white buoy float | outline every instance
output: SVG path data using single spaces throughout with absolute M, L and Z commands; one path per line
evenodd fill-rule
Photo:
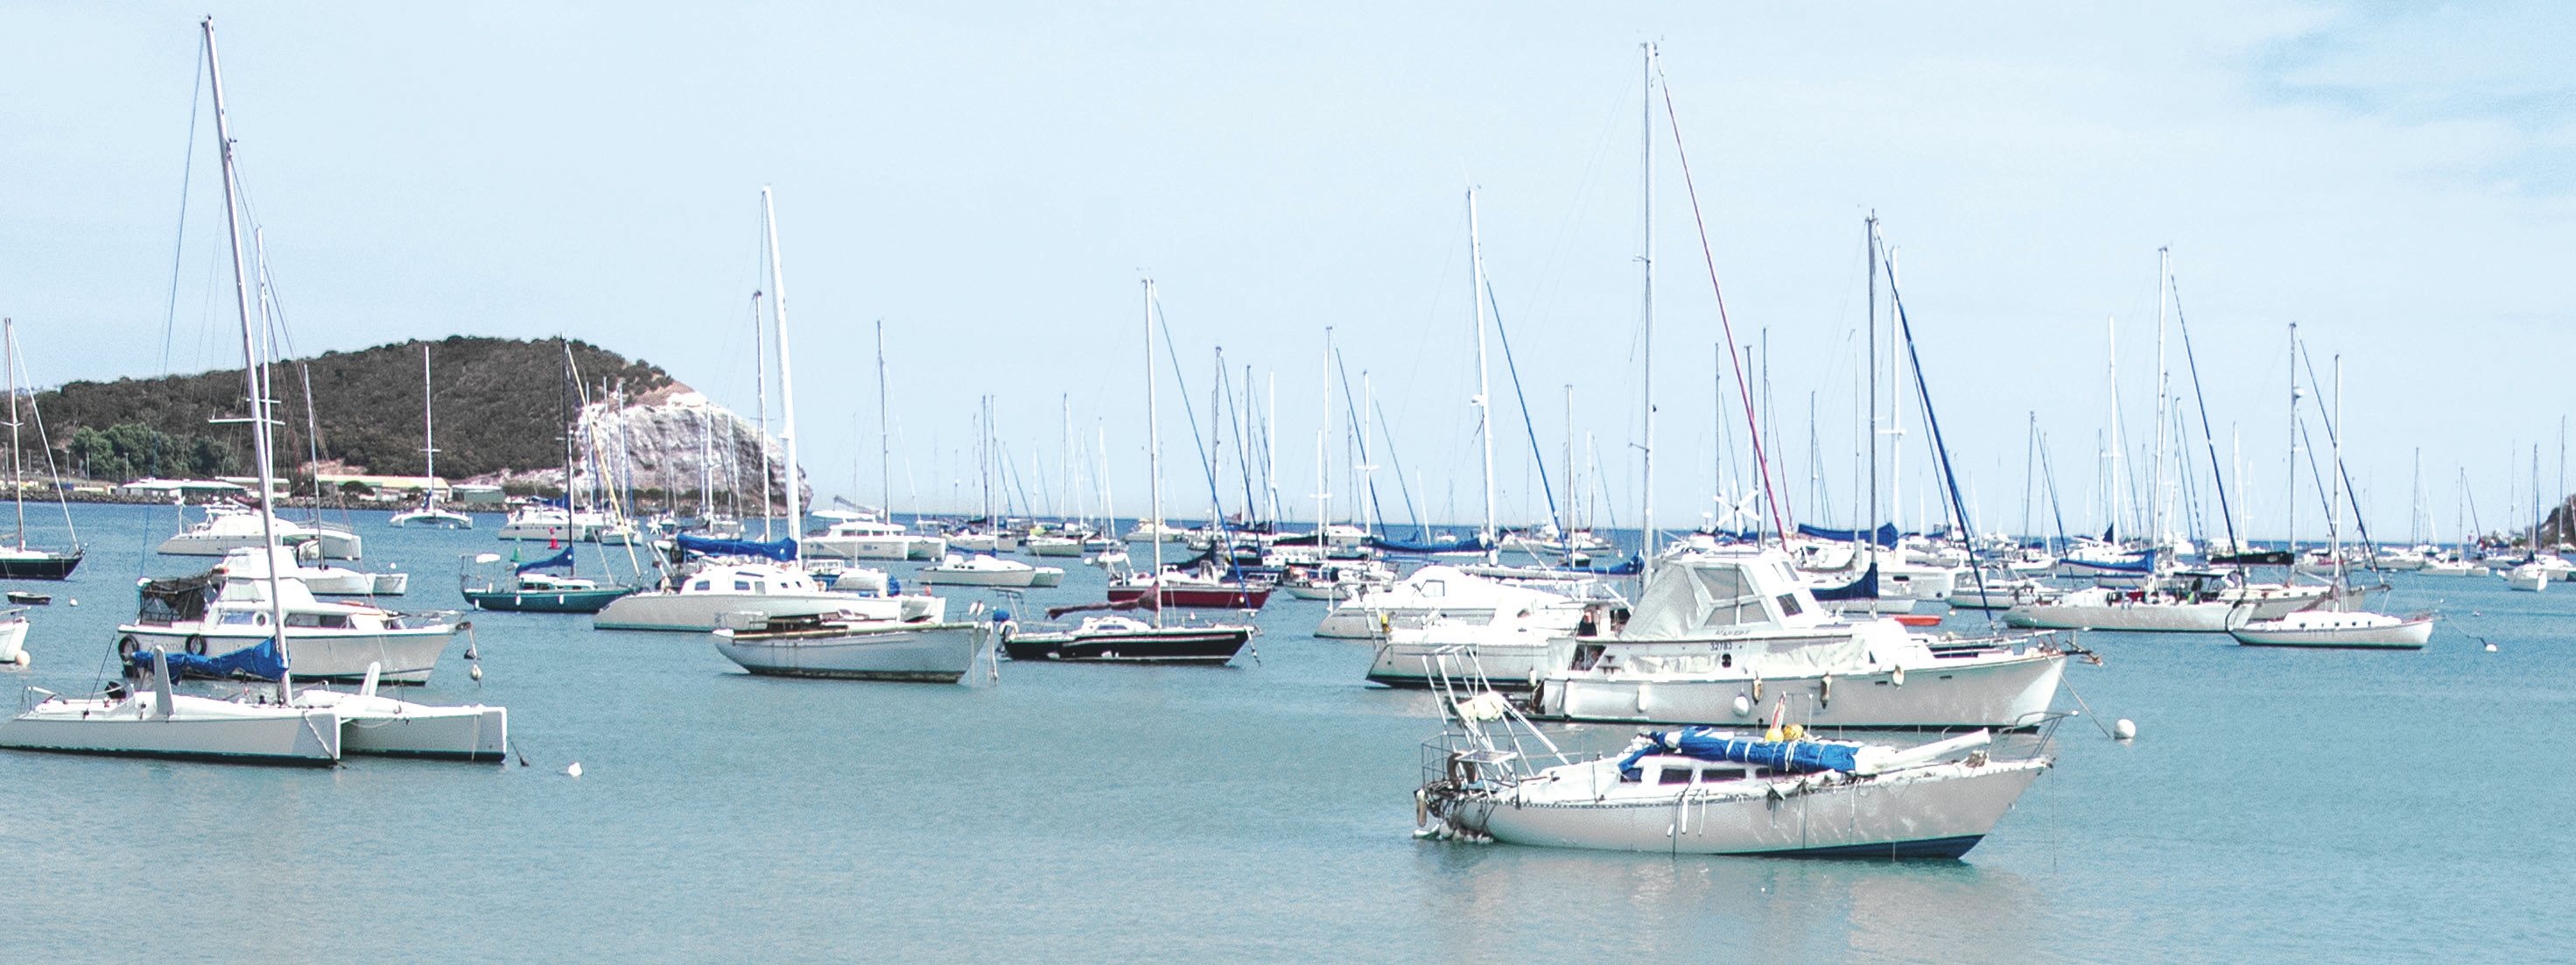
M 2484 645 L 2485 652 L 2493 653 L 2498 651 L 2498 646 L 2490 642 Z
M 483 678 L 483 672 L 479 663 L 469 666 L 469 676 L 472 680 L 480 682 Z
M 569 776 L 577 779 L 581 777 L 583 773 L 581 762 L 575 761 L 566 768 L 565 773 Z
M 76 607 L 80 605 L 79 601 L 75 598 L 66 600 L 68 606 Z
M 2113 726 L 2113 734 L 2117 740 L 2127 741 L 2135 739 L 2137 732 L 2137 727 L 2132 720 L 2124 718 L 2116 721 Z
M 1750 716 L 1753 710 L 1753 704 L 1746 695 L 1738 694 L 1733 701 L 1733 708 L 1736 715 L 1740 717 Z

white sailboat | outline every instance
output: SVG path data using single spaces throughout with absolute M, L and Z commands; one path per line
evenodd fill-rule
M 473 518 L 469 515 L 439 508 L 437 494 L 439 481 L 435 471 L 435 455 L 438 451 L 434 439 L 434 384 L 432 380 L 430 348 L 425 343 L 422 347 L 424 380 L 424 446 L 425 463 L 423 504 L 419 508 L 396 514 L 390 518 L 390 524 L 399 527 L 427 527 L 457 529 L 473 528 Z
M 2428 644 L 2434 618 L 2429 613 L 2404 617 L 2361 610 L 2344 610 L 2341 595 L 2328 597 L 2312 607 L 2271 620 L 2249 621 L 2228 629 L 2240 644 L 2251 646 L 2277 646 L 2390 649 L 2420 649 Z M 2339 588 L 2345 585 L 2340 538 L 2343 469 L 2340 459 L 2340 394 L 2341 364 L 2339 355 L 2335 360 L 2335 408 L 2329 428 L 2333 451 L 2330 463 L 2331 494 L 2328 501 L 2328 556 L 2336 562 L 2332 584 Z

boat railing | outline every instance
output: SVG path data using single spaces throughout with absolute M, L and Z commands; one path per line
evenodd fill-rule
M 24 688 L 20 695 L 18 711 L 23 714 L 33 708 L 60 698 L 60 694 L 42 687 L 30 685 Z

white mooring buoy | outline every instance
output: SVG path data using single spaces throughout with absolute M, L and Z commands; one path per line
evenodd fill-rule
M 2124 718 L 2116 721 L 2113 726 L 2113 733 L 2116 739 L 2125 741 L 2134 739 L 2137 735 L 2137 727 L 2132 720 Z
M 569 776 L 577 779 L 581 777 L 583 773 L 581 762 L 575 761 L 566 768 L 565 773 Z
M 2498 651 L 2498 646 L 2490 642 L 2484 645 L 2485 652 L 2493 653 Z
M 471 679 L 480 682 L 483 678 L 483 672 L 479 663 L 469 666 L 469 676 Z

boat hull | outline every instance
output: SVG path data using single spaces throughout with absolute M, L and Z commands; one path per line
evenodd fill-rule
M 1268 587 L 1225 587 L 1176 586 L 1164 588 L 1159 595 L 1160 605 L 1173 607 L 1224 609 L 1257 609 L 1265 604 L 1271 591 Z M 1143 601 L 1148 595 L 1148 588 L 1111 586 L 1107 594 L 1109 602 L 1122 604 Z
M 1647 799 L 1591 798 L 1567 801 L 1483 798 L 1457 802 L 1443 816 L 1451 826 L 1512 844 L 1614 851 L 1814 857 L 1956 859 L 1987 835 L 2048 764 L 2037 760 L 1938 767 L 1939 776 L 1898 775 L 1840 783 L 1782 780 L 1747 783 L 1798 788 L 1783 795 L 1716 785 Z
M 2384 626 L 2321 627 L 2286 627 L 2251 624 L 2231 630 L 2231 635 L 2241 644 L 2249 646 L 2295 647 L 2352 649 L 2421 649 L 2429 643 L 2433 620 L 2428 618 Z
M 0 579 L 64 580 L 68 578 L 82 560 L 81 554 L 64 555 L 37 555 L 0 557 Z
M 1002 643 L 1003 651 L 1014 661 L 1165 663 L 1220 665 L 1231 662 L 1251 636 L 1249 628 L 1214 630 L 1169 628 L 1158 631 L 1124 632 L 1085 636 L 1074 634 L 1036 634 L 1008 637 Z
M 957 683 L 972 665 L 981 643 L 978 623 L 933 623 L 889 628 L 747 636 L 728 630 L 715 631 L 714 638 L 717 651 L 753 675 L 914 682 Z
M 506 758 L 508 743 L 507 708 L 472 705 L 453 707 L 433 706 L 383 698 L 313 691 L 298 695 L 298 704 L 316 700 L 337 714 L 341 722 L 341 753 L 448 760 L 497 762 Z
M 869 598 L 837 594 L 799 595 L 760 595 L 637 593 L 617 597 L 597 611 L 594 626 L 600 629 L 706 632 L 718 629 L 727 613 L 756 613 L 767 618 L 817 617 L 849 612 L 885 619 L 902 618 L 900 598 Z
M 2017 655 L 1939 661 L 1931 666 L 1842 674 L 1773 677 L 1756 680 L 1739 677 L 1682 678 L 1583 674 L 1541 677 L 1535 702 L 1538 717 L 1577 721 L 1729 725 L 1761 723 L 1773 702 L 1788 697 L 1794 719 L 1811 727 L 1888 728 L 1990 727 L 2004 729 L 2034 726 L 2046 717 L 2063 676 L 2065 656 L 2036 651 Z
M 458 627 L 453 625 L 404 630 L 370 631 L 335 634 L 292 628 L 284 638 L 285 654 L 294 677 L 307 680 L 363 681 L 371 665 L 380 667 L 380 680 L 396 684 L 425 684 Z M 139 653 L 160 647 L 170 651 L 222 655 L 253 646 L 269 638 L 266 632 L 237 632 L 256 628 L 231 627 L 195 628 L 132 625 L 120 628 L 119 651 L 124 652 L 126 639 L 133 640 Z
M 336 764 L 342 750 L 340 719 L 329 709 L 247 708 L 204 697 L 174 696 L 176 713 L 165 717 L 155 712 L 155 700 L 148 693 L 117 703 L 100 700 L 51 700 L 0 724 L 0 747 L 54 752 L 315 766 Z
M 514 590 L 473 590 L 461 591 L 464 598 L 478 609 L 512 612 L 597 613 L 613 601 L 635 591 L 627 587 L 605 587 L 585 590 L 522 591 Z

